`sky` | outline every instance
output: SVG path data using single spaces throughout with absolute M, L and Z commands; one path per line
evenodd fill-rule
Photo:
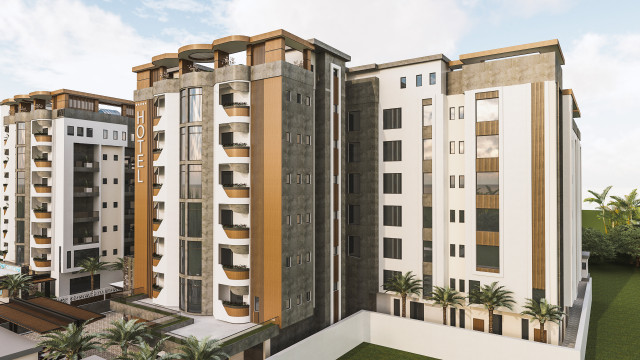
M 180 46 L 195 43 L 210 43 L 215 39 L 233 34 L 252 35 L 282 28 L 304 38 L 316 38 L 351 55 L 350 66 L 391 61 L 440 53 L 453 60 L 466 53 L 550 39 L 559 39 L 566 61 L 563 71 L 563 88 L 573 88 L 582 114 L 577 122 L 582 134 L 583 164 L 583 193 L 613 185 L 612 194 L 625 194 L 640 186 L 640 120 L 632 105 L 640 103 L 640 93 L 636 85 L 640 77 L 640 26 L 636 16 L 640 13 L 640 1 L 605 2 L 592 0 L 329 0 L 316 1 L 296 0 L 0 0 L 0 100 L 33 91 L 66 88 L 131 99 L 136 80 L 131 67 L 149 62 L 153 55 L 177 51 Z

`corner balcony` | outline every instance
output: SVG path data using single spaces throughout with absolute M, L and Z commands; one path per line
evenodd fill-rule
M 162 184 L 154 183 L 153 186 L 153 196 L 157 196 L 159 194 L 161 187 L 162 189 Z
M 235 303 L 228 301 L 222 301 L 225 310 L 229 316 L 234 317 L 245 317 L 249 316 L 249 305 L 245 303 Z
M 45 258 L 33 258 L 33 262 L 35 267 L 33 270 L 38 271 L 51 271 L 51 260 L 49 260 Z
M 245 143 L 233 143 L 231 144 L 223 144 L 223 147 L 226 154 L 230 157 L 249 157 L 250 155 L 250 147 Z
M 157 162 L 161 154 L 163 149 L 161 148 L 154 148 L 153 151 L 153 160 Z
M 42 208 L 37 208 L 33 210 L 34 215 L 36 219 L 51 219 L 51 212 L 46 209 Z
M 48 185 L 38 184 L 34 184 L 33 186 L 36 193 L 40 195 L 50 195 L 52 190 L 52 187 Z
M 233 239 L 245 239 L 249 238 L 249 227 L 245 225 L 233 224 L 235 225 L 223 225 L 223 228 L 228 238 Z
M 73 238 L 73 245 L 75 246 L 79 245 L 94 244 L 99 242 L 99 236 L 96 235 L 86 234 L 85 235 L 76 237 Z
M 51 145 L 52 141 L 52 135 L 50 135 L 46 132 L 38 132 L 40 133 L 35 133 L 33 134 L 37 145 Z
M 250 194 L 249 187 L 244 184 L 224 184 L 223 187 L 225 192 L 229 198 L 249 198 Z
M 231 280 L 248 280 L 249 278 L 249 268 L 243 265 L 227 266 L 223 265 L 223 269 L 227 277 Z
M 87 161 L 76 161 L 74 165 L 74 171 L 77 172 L 98 172 L 99 170 L 99 162 Z
M 157 231 L 159 228 L 163 220 L 163 219 L 154 218 L 152 222 L 153 222 L 153 231 Z
M 154 253 L 152 255 L 152 260 L 153 266 L 158 266 L 159 263 L 163 256 L 162 254 Z
M 231 117 L 238 116 L 246 116 L 246 117 L 250 116 L 250 106 L 248 106 L 246 102 L 237 102 L 235 103 L 227 104 L 223 104 L 223 107 L 227 115 Z
M 35 244 L 40 245 L 50 245 L 51 243 L 51 237 L 46 236 L 42 235 L 33 235 L 33 237 Z
M 95 197 L 99 195 L 99 187 L 95 186 L 74 186 L 74 197 Z
M 34 158 L 34 162 L 35 166 L 41 169 L 47 168 L 51 168 L 52 164 L 52 161 L 51 161 L 46 158 Z

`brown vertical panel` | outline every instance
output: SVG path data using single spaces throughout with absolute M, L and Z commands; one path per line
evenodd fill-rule
M 477 122 L 476 125 L 476 134 L 477 136 L 488 135 L 498 135 L 499 133 L 499 120 L 495 120 L 493 121 Z
M 338 256 L 337 254 L 333 256 L 333 282 L 338 282 L 339 280 L 339 254 Z
M 339 321 L 339 306 L 340 300 L 339 291 L 334 291 L 333 296 L 334 309 L 333 313 L 333 317 L 334 323 Z
M 476 245 L 497 246 L 499 246 L 499 232 L 480 231 L 476 231 Z
M 423 126 L 422 137 L 424 139 L 432 139 L 432 126 Z
M 333 239 L 333 246 L 339 246 L 340 232 L 340 226 L 339 221 L 338 219 L 334 219 L 334 224 Z
M 277 38 L 275 39 L 267 40 L 265 43 L 265 63 L 273 62 L 278 61 L 285 61 L 285 42 L 284 38 Z
M 499 209 L 499 195 L 476 195 L 476 208 L 495 209 Z
M 339 139 L 339 118 L 338 113 L 333 112 L 333 139 L 334 141 L 338 141 Z
M 339 175 L 339 150 L 334 148 L 333 151 L 333 175 L 335 176 Z
M 338 211 L 339 209 L 339 193 L 340 189 L 339 188 L 339 184 L 334 184 L 333 194 L 334 192 L 333 201 L 333 211 Z
M 135 158 L 134 164 L 135 198 L 136 209 L 134 217 L 134 245 L 136 250 L 134 254 L 134 288 L 142 288 L 147 295 L 152 296 L 152 253 L 153 249 L 152 210 L 152 169 L 151 147 L 152 139 L 151 100 L 144 100 L 135 103 Z
M 479 172 L 498 172 L 499 170 L 499 158 L 495 157 L 497 158 L 477 158 L 476 161 L 476 171 Z
M 545 186 L 544 182 L 545 178 L 544 145 L 544 90 L 542 82 L 531 83 L 531 135 L 532 157 L 531 161 L 532 171 L 532 279 L 532 285 L 534 289 L 545 289 Z
M 337 76 L 333 76 L 333 105 L 338 105 L 339 103 L 339 96 L 340 98 L 339 90 L 339 86 L 340 84 Z
M 261 235 L 264 230 L 264 159 L 262 155 L 262 150 L 264 147 L 264 80 L 259 80 L 251 82 L 251 137 L 250 150 L 252 175 L 250 181 L 251 196 L 250 209 L 251 216 L 250 233 L 250 249 L 251 253 L 250 264 L 250 290 L 252 297 L 250 304 L 250 313 L 255 324 L 264 321 L 262 316 L 264 304 L 264 243 Z M 261 304 L 259 313 L 256 313 L 254 307 L 254 297 L 258 297 Z
M 495 91 L 481 92 L 476 93 L 476 100 L 481 100 L 486 99 L 497 98 L 499 97 L 499 93 L 496 89 Z
M 265 45 L 264 43 L 260 43 L 252 46 L 252 64 L 253 66 L 263 64 L 265 63 Z

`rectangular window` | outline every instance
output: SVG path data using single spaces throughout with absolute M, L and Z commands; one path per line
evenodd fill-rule
M 182 310 L 186 310 L 186 306 L 185 308 L 186 303 L 185 284 L 185 279 L 183 278 L 179 278 L 179 308 Z
M 456 289 L 456 280 L 454 278 L 450 278 L 450 282 L 449 287 L 454 290 Z
M 499 120 L 499 98 L 493 98 L 489 99 L 476 100 L 476 122 L 492 121 Z
M 450 221 L 451 223 L 455 223 L 455 210 L 450 210 Z
M 465 256 L 465 245 L 459 245 L 459 257 L 464 258 Z
M 383 161 L 402 161 L 402 142 L 399 140 L 395 141 L 387 141 L 383 142 Z
M 180 127 L 180 160 L 184 161 L 187 160 L 188 144 L 186 133 L 187 128 L 186 127 L 182 127 L 181 129 Z M 224 144 L 224 138 L 223 140 L 223 146 Z
M 423 228 L 432 228 L 432 207 L 423 207 Z
M 430 105 L 423 105 L 422 109 L 423 121 L 423 126 L 432 126 L 433 114 L 432 106 Z
M 529 319 L 521 319 L 521 330 L 522 336 L 521 334 L 522 339 L 527 340 L 529 340 Z
M 464 223 L 465 221 L 465 211 L 463 210 L 459 210 L 459 223 Z
M 423 172 L 423 194 L 432 194 L 432 173 Z
M 477 136 L 477 143 L 476 141 L 477 149 L 477 158 L 495 158 L 499 157 L 499 135 L 488 135 L 486 136 Z
M 424 304 L 420 302 L 410 301 L 410 318 L 413 319 L 420 320 L 424 321 Z
M 459 154 L 464 154 L 464 141 L 459 141 L 459 145 L 458 150 L 459 150 Z
M 383 109 L 383 129 L 398 129 L 402 127 L 402 113 L 401 108 L 395 108 L 391 109 Z
M 104 129 L 106 130 L 103 130 L 103 139 L 108 139 L 108 130 Z
M 113 154 L 113 159 L 114 161 L 118 161 L 118 156 L 116 153 L 114 156 Z
M 185 245 L 186 241 L 184 240 L 180 240 L 179 243 L 179 270 L 180 274 L 185 274 L 186 254 Z
M 76 131 L 76 135 L 80 137 L 84 136 L 84 128 L 82 127 L 77 127 Z
M 402 272 L 398 271 L 388 270 L 383 270 L 383 289 L 385 290 L 387 289 L 386 284 L 396 277 L 402 275 Z
M 179 236 L 185 236 L 186 224 L 186 213 L 185 208 L 186 204 L 184 202 L 180 202 L 179 209 Z
M 402 226 L 402 206 L 383 206 L 383 222 L 384 226 Z
M 306 299 L 307 301 L 311 301 L 311 291 L 307 291 L 306 294 Z
M 406 88 L 406 77 L 401 77 L 400 80 L 400 88 L 402 89 Z
M 74 127 L 72 126 L 67 126 L 67 135 L 72 136 L 74 135 Z
M 182 199 L 186 199 L 187 197 L 187 170 L 186 172 L 187 166 L 185 165 L 180 165 L 180 198 Z
M 464 119 L 464 106 L 459 106 L 458 111 L 458 118 L 460 119 Z
M 118 206 L 118 202 L 113 202 L 113 208 L 117 208 Z
M 297 134 L 296 138 L 296 142 L 297 144 L 301 144 L 302 139 L 301 134 Z
M 455 107 L 450 107 L 449 110 L 449 120 L 455 120 L 455 114 L 456 110 Z
M 91 137 L 92 139 L 93 135 L 93 128 L 87 128 L 86 131 L 86 135 L 87 137 Z
M 118 138 L 118 131 L 115 131 L 114 129 L 113 134 L 113 140 L 117 140 Z
M 311 182 L 311 178 L 310 174 L 306 174 L 305 177 L 305 182 L 306 184 L 310 184 Z
M 450 154 L 455 154 L 455 150 L 456 146 L 455 145 L 455 141 L 450 141 Z
M 123 131 L 121 134 L 121 139 L 122 141 L 126 141 L 126 132 Z
M 459 279 L 459 286 L 458 291 L 463 292 L 465 292 L 465 280 L 463 279 Z
M 450 175 L 450 188 L 455 188 L 455 175 Z
M 259 297 L 255 296 L 254 299 L 254 312 L 259 312 L 260 310 L 260 306 Z
M 188 165 L 188 197 L 191 199 L 202 199 L 202 178 L 201 173 L 202 165 Z
M 423 160 L 431 160 L 432 158 L 432 139 L 423 139 Z
M 360 237 L 358 236 L 348 236 L 348 256 L 355 257 L 360 257 Z
M 202 300 L 202 289 L 201 280 L 195 280 L 187 279 L 187 311 L 194 313 L 200 313 L 202 308 L 201 304 Z
M 17 128 L 17 145 L 24 145 L 26 140 L 26 124 L 23 122 L 18 122 L 16 126 Z M 73 132 L 73 126 L 72 128 L 71 126 L 72 130 Z M 73 133 L 70 134 L 73 135 Z
M 66 267 L 67 269 L 71 268 L 72 264 L 71 255 L 71 251 L 67 251 L 66 254 Z
M 305 104 L 306 106 L 310 106 L 310 98 L 311 97 L 307 96 L 305 98 Z
M 459 188 L 464 188 L 465 186 L 465 179 L 464 175 L 459 175 L 458 180 L 458 184 Z
M 299 104 L 303 103 L 302 102 L 302 95 L 299 93 L 297 93 L 296 102 Z
M 451 307 L 449 310 L 450 314 L 449 313 L 450 321 L 450 326 L 456 327 L 456 309 L 455 307 Z
M 188 105 L 189 105 L 188 114 L 188 122 L 192 123 L 193 122 L 202 122 L 202 88 L 190 88 L 188 96 L 189 96 L 189 100 Z
M 305 138 L 305 144 L 307 145 L 311 145 L 311 137 L 310 135 L 306 135 Z
M 296 216 L 296 224 L 301 224 L 301 216 L 302 215 L 298 214 Z
M 300 174 L 296 174 L 296 182 L 297 184 L 301 184 L 302 180 L 302 175 Z
M 103 154 L 102 159 L 104 160 L 108 160 L 108 155 L 107 154 Z
M 189 149 L 188 160 L 202 160 L 202 126 L 190 126 L 188 131 L 189 135 Z
M 383 193 L 388 194 L 402 194 L 402 173 L 384 173 L 383 176 Z
M 402 259 L 402 239 L 398 238 L 388 238 L 384 237 L 383 240 L 383 254 L 384 258 L 397 259 Z
M 348 144 L 347 153 L 347 157 L 348 162 L 356 162 L 360 161 L 360 143 L 356 142 L 351 142 Z
M 350 131 L 360 131 L 360 112 L 358 111 L 353 111 L 348 113 L 348 126 L 347 130 Z
M 113 230 L 114 232 L 118 231 L 118 226 L 117 225 L 113 225 Z
M 187 214 L 188 232 L 187 236 L 192 237 L 202 237 L 202 203 L 188 203 L 187 210 L 188 208 Z
M 113 178 L 113 184 L 118 184 L 118 178 Z
M 285 140 L 286 142 L 290 142 L 291 141 L 291 137 L 289 132 L 285 132 Z
M 348 176 L 348 192 L 352 194 L 356 194 L 360 193 L 360 174 L 358 173 L 349 173 Z
M 471 293 L 476 292 L 480 290 L 480 282 L 478 281 L 473 280 L 469 280 L 469 293 Z
M 499 209 L 489 209 L 477 208 L 476 213 L 477 217 L 476 218 L 477 231 L 499 232 Z
M 482 173 L 477 173 L 476 186 L 476 195 L 499 195 L 499 172 L 484 172 Z
M 287 101 L 291 101 L 292 100 L 291 91 L 289 90 L 287 90 L 285 94 L 285 96 Z
M 348 222 L 349 224 L 353 224 L 355 225 L 360 224 L 360 205 L 349 205 L 348 208 Z
M 423 275 L 423 296 L 429 296 L 432 292 L 433 283 L 432 279 L 432 275 Z
M 478 266 L 499 269 L 499 247 L 495 246 L 480 245 L 476 245 L 476 265 Z
M 450 257 L 455 257 L 455 255 L 456 249 L 455 244 L 450 244 Z
M 16 231 L 15 242 L 21 244 L 25 242 L 25 221 L 21 220 L 16 220 Z
M 459 327 L 461 328 L 465 328 L 465 310 L 463 309 L 459 309 Z
M 25 196 L 16 196 L 16 218 L 24 218 L 25 216 Z
M 424 240 L 423 243 L 423 262 L 432 262 L 432 241 L 428 241 Z
M 429 84 L 431 85 L 435 85 L 436 83 L 436 73 L 430 73 L 429 76 Z
M 25 172 L 23 171 L 18 171 L 17 174 L 16 193 L 20 194 L 24 194 L 25 192 Z
M 187 241 L 187 274 L 191 276 L 202 276 L 202 243 L 198 241 Z
M 422 85 L 422 76 L 423 75 L 419 74 L 417 75 L 416 76 L 416 87 L 421 87 Z
M 26 164 L 26 147 L 22 146 L 16 148 L 17 152 L 17 169 L 24 169 Z

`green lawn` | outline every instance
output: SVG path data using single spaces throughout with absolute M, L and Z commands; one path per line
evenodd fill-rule
M 601 212 L 597 210 L 582 210 L 582 226 L 598 230 L 604 233 L 604 225 L 601 218 L 597 217 Z
M 339 360 L 389 360 L 393 359 L 414 360 L 439 360 L 437 359 L 416 354 L 397 350 L 390 348 L 376 345 L 369 343 L 363 342 L 339 358 Z
M 629 266 L 606 264 L 608 265 L 590 265 L 590 270 L 593 280 L 593 299 L 589 329 L 586 359 L 596 359 L 601 360 L 614 359 L 618 360 L 631 359 L 640 359 L 640 346 L 638 342 L 640 338 L 640 270 Z

